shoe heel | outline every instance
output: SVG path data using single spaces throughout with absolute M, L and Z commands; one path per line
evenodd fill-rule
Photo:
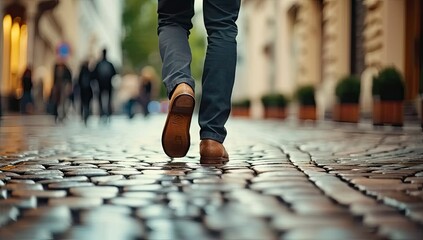
M 195 103 L 195 101 L 193 97 L 187 94 L 182 94 L 175 97 L 170 109 L 166 122 L 162 137 L 162 145 L 165 152 L 168 156 L 173 157 L 181 157 L 185 156 L 189 149 L 190 145 L 190 137 L 189 133 L 190 125 Z
M 176 113 L 183 114 L 187 114 L 191 115 L 193 111 L 195 102 L 193 97 L 189 95 L 180 95 L 175 98 L 174 103 L 172 107 L 171 112 Z

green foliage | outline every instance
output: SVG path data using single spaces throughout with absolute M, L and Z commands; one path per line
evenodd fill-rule
M 404 100 L 405 94 L 405 88 L 404 83 L 402 79 L 401 73 L 393 67 L 388 67 L 381 70 L 378 75 L 373 79 L 372 94 L 375 96 L 379 96 L 381 100 L 390 101 L 399 101 Z
M 373 77 L 372 82 L 372 95 L 375 96 L 379 96 L 380 94 L 380 81 L 378 76 L 377 75 Z
M 316 105 L 315 98 L 315 89 L 313 85 L 306 85 L 308 86 L 303 86 L 298 88 L 295 94 L 296 99 L 298 99 L 299 103 L 303 106 L 314 106 Z
M 132 71 L 137 72 L 144 66 L 151 65 L 160 70 L 160 61 L 158 49 L 157 24 L 157 15 L 156 11 L 157 5 L 156 1 L 150 0 L 125 0 L 123 15 L 124 35 L 122 42 L 124 65 L 132 69 Z
M 359 103 L 360 91 L 360 81 L 358 77 L 356 76 L 346 76 L 340 80 L 336 86 L 335 91 L 335 93 L 340 103 Z
M 272 94 L 267 94 L 261 97 L 261 101 L 264 106 L 267 107 L 286 107 L 288 103 L 288 100 L 286 96 L 280 93 L 270 93 Z
M 232 102 L 232 106 L 235 107 L 242 107 L 249 108 L 251 104 L 251 103 L 250 99 L 243 99 L 241 100 Z
M 189 37 L 189 41 L 191 49 L 192 56 L 191 71 L 193 78 L 198 81 L 201 81 L 201 79 L 203 71 L 204 61 L 206 50 L 206 43 L 205 32 L 201 29 L 199 28 L 203 26 L 198 26 L 194 25 L 194 26 Z
M 161 72 L 161 62 L 158 44 L 157 27 L 157 0 L 125 0 L 124 8 L 122 17 L 124 32 L 124 36 L 122 41 L 123 57 L 124 65 L 127 72 L 139 72 L 144 66 L 149 65 L 154 67 L 159 72 Z M 191 32 L 189 42 L 190 40 L 191 50 L 193 58 L 191 66 L 192 74 L 195 80 L 200 80 L 202 75 L 205 50 L 205 36 L 204 31 L 199 31 L 196 27 L 204 27 L 194 23 L 194 27 Z M 161 92 L 162 97 L 166 97 L 166 91 L 162 87 Z

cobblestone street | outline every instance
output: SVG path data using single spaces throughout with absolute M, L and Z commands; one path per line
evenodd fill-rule
M 401 130 L 388 127 L 375 129 L 369 124 L 354 125 L 325 122 L 301 125 L 294 121 L 230 119 L 227 126 L 229 135 L 225 143 L 230 156 L 230 162 L 222 166 L 205 166 L 199 164 L 199 141 L 196 115 L 191 127 L 192 145 L 187 157 L 172 160 L 163 153 L 160 142 L 161 132 L 165 116 L 159 115 L 144 119 L 139 117 L 129 120 L 123 117 L 114 117 L 109 124 L 100 123 L 96 118 L 90 119 L 87 128 L 75 118 L 57 126 L 49 116 L 5 116 L 0 123 L 0 239 L 99 239 L 103 240 L 144 239 L 393 239 L 423 239 L 423 135 L 419 126 L 408 126 Z

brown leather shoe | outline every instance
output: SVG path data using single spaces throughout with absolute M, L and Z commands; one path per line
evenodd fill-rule
M 180 83 L 175 89 L 172 95 L 169 105 L 169 109 L 165 125 L 163 130 L 162 137 L 162 145 L 165 153 L 170 157 L 176 158 L 185 156 L 189 149 L 190 145 L 190 132 L 189 134 L 191 120 L 195 104 L 194 93 L 193 89 L 189 85 L 185 83 Z
M 200 163 L 203 164 L 220 164 L 225 163 L 229 161 L 229 157 L 227 152 L 222 143 L 209 139 L 204 139 L 206 140 L 201 140 L 200 145 Z

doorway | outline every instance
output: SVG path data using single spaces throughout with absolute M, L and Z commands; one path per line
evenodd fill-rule
M 361 76 L 361 75 L 365 69 L 365 58 L 364 36 L 363 32 L 364 32 L 365 23 L 366 7 L 363 0 L 351 0 L 351 28 L 350 43 L 351 41 L 350 48 L 350 73 L 357 76 Z
M 423 49 L 422 45 L 423 25 L 423 17 L 421 16 L 423 5 L 421 0 L 406 0 L 406 30 L 405 28 L 406 35 L 405 42 L 406 40 L 405 49 L 406 53 L 405 58 L 405 73 L 406 93 L 405 97 L 407 101 L 413 101 L 418 96 L 419 92 L 419 88 L 423 87 L 418 85 L 422 84 L 420 82 L 423 77 Z

